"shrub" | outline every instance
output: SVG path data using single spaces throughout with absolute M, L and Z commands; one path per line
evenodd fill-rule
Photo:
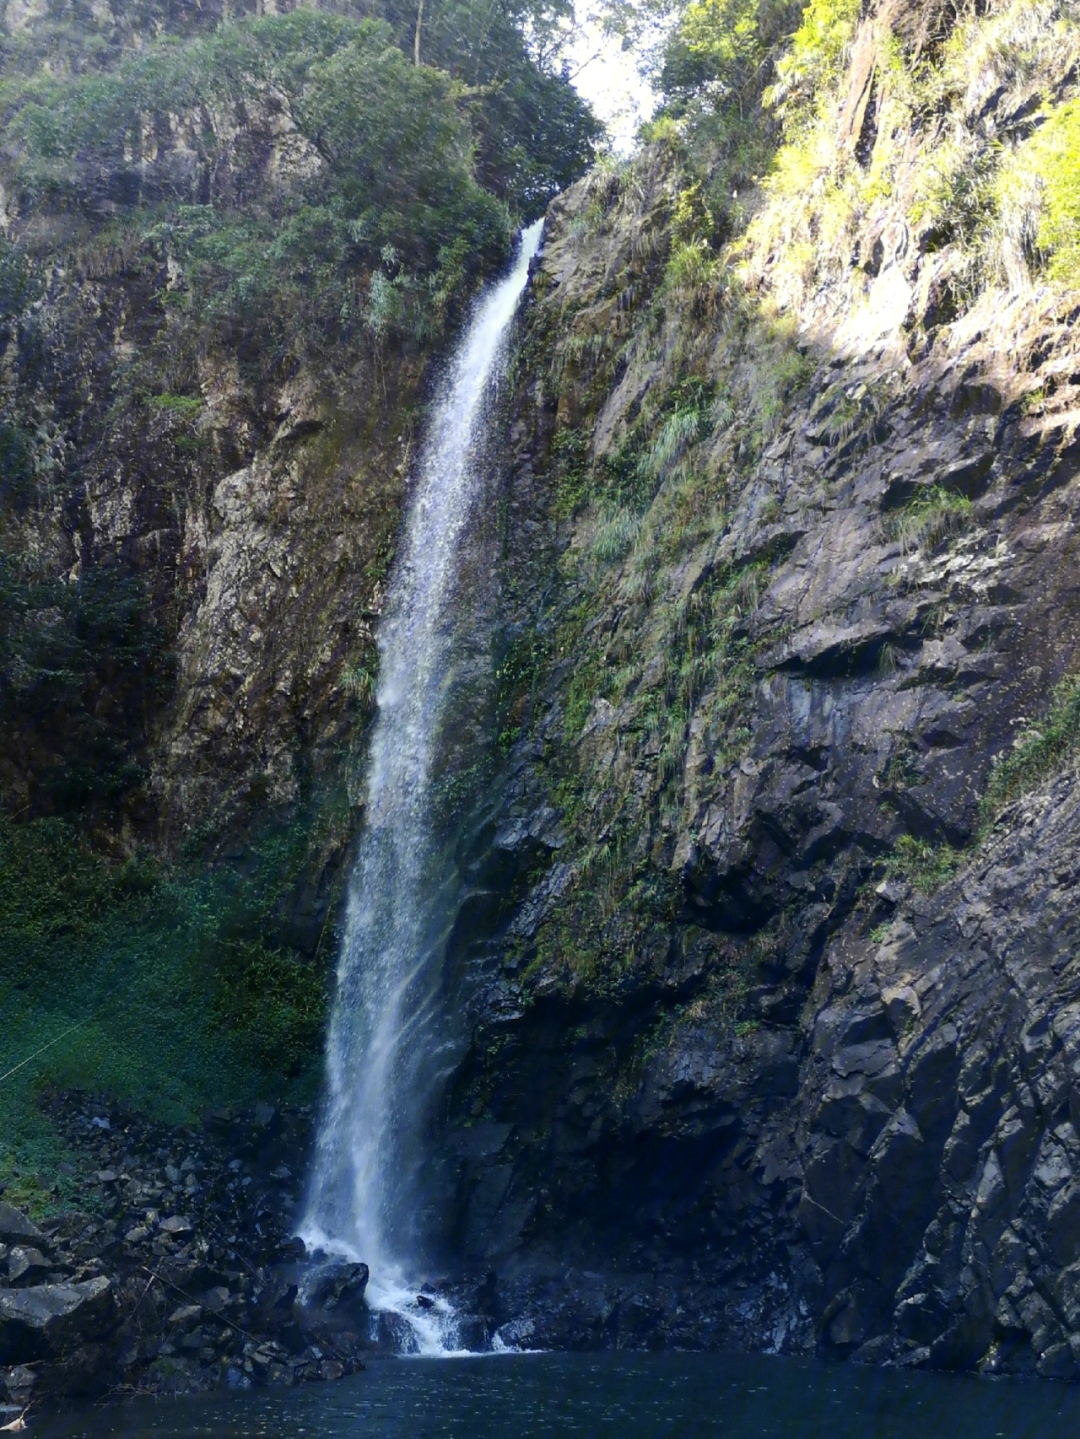
M 165 393 L 147 397 L 147 402 L 151 407 L 183 420 L 193 420 L 198 416 L 203 406 L 201 397 L 186 396 Z
M 1014 250 L 1031 255 L 1045 266 L 1050 278 L 1068 285 L 1080 285 L 1080 100 L 1071 100 L 1048 110 L 1043 124 L 1016 151 L 1004 168 L 998 184 L 998 195 L 1003 225 L 1013 234 Z
M 23 208 L 54 205 L 78 214 L 89 184 L 121 186 L 153 154 L 162 130 L 186 125 L 206 174 L 226 176 L 237 115 L 281 108 L 309 148 L 307 160 L 263 190 L 234 195 L 228 183 L 169 197 L 139 180 L 125 201 L 144 217 L 135 239 L 179 263 L 182 281 L 168 296 L 238 346 L 246 335 L 265 358 L 307 336 L 323 350 L 328 339 L 396 328 L 420 341 L 431 337 L 466 303 L 480 273 L 506 260 L 513 225 L 506 201 L 481 182 L 486 179 L 534 213 L 592 157 L 598 127 L 564 79 L 538 73 L 512 23 L 500 38 L 514 55 L 486 56 L 481 67 L 511 66 L 490 91 L 471 64 L 469 92 L 448 71 L 412 64 L 396 43 L 393 25 L 373 18 L 360 23 L 304 6 L 289 14 L 223 25 L 185 44 L 152 43 L 109 69 L 55 77 L 45 70 L 9 83 L 0 100 L 0 124 Z M 499 179 L 480 173 L 476 137 L 492 122 L 492 107 L 514 131 L 485 146 Z M 538 85 L 551 105 L 542 125 L 506 103 L 512 85 L 522 106 Z M 397 257 L 391 273 L 381 258 L 389 248 Z M 382 274 L 370 295 L 370 273 Z
M 734 109 L 744 115 L 753 108 L 759 98 L 770 51 L 789 28 L 799 9 L 788 0 L 695 0 L 683 12 L 666 47 L 659 79 L 665 94 L 670 97 L 705 92 L 715 108 Z
M 710 213 L 707 226 L 692 234 L 681 232 L 676 214 L 675 232 L 683 266 L 698 266 L 699 273 L 685 276 L 691 290 L 710 278 L 699 270 L 706 258 L 697 241 L 713 242 L 731 232 L 742 216 L 737 193 L 767 168 L 777 140 L 777 125 L 761 110 L 760 98 L 772 72 L 771 58 L 798 18 L 800 6 L 792 0 L 698 0 L 687 7 L 665 41 L 658 77 L 665 97 L 663 110 L 647 131 L 651 140 L 665 139 L 681 154 L 698 181 L 695 187 Z
M 815 117 L 822 94 L 839 75 L 859 17 L 861 0 L 810 0 L 803 11 L 801 23 L 795 32 L 785 53 L 776 65 L 776 81 L 765 94 L 765 101 L 781 115 L 789 132 L 803 127 Z
M 214 1025 L 229 1033 L 229 1043 L 239 1047 L 244 1058 L 256 1072 L 281 1075 L 292 1080 L 311 1067 L 313 1057 L 320 1053 L 327 1011 L 327 989 L 321 975 L 314 968 L 283 949 L 269 946 L 263 939 L 235 940 L 223 946 L 209 1011 Z
M 251 841 L 240 869 L 183 861 L 170 868 L 142 854 L 117 863 L 100 856 L 68 821 L 52 818 L 19 823 L 0 815 L 0 1003 L 6 1016 L 0 1051 L 0 1072 L 76 1023 L 80 1029 L 36 1062 L 13 1098 L 0 1089 L 0 1144 L 9 1137 L 5 1117 L 24 1115 L 36 1086 L 45 1080 L 112 1092 L 175 1122 L 193 1117 L 206 1105 L 280 1092 L 292 1081 L 311 1080 L 318 1062 L 327 989 L 325 961 L 336 939 L 329 926 L 320 959 L 289 947 L 287 918 L 299 879 L 310 870 L 326 828 L 310 816 L 289 828 L 265 829 Z
M 984 823 L 990 823 L 998 812 L 1013 800 L 1033 789 L 1074 755 L 1080 747 L 1080 676 L 1068 676 L 1056 686 L 1046 715 L 1023 734 L 1012 752 L 995 764 L 981 804 L 981 817 Z

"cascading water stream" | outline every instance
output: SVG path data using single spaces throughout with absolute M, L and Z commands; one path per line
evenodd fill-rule
M 328 1093 L 301 1235 L 308 1247 L 368 1263 L 371 1273 L 367 1294 L 370 1307 L 402 1315 L 420 1353 L 447 1352 L 457 1347 L 453 1310 L 442 1299 L 416 1301 L 416 1179 L 424 1119 L 439 1076 L 441 967 L 448 892 L 454 877 L 436 826 L 440 738 L 448 722 L 455 643 L 454 595 L 460 578 L 470 519 L 484 480 L 483 453 L 495 386 L 505 360 L 507 337 L 540 242 L 541 221 L 524 231 L 513 270 L 482 297 L 440 389 L 422 456 L 402 546 L 394 570 L 379 636 L 380 676 L 366 785 L 366 822 L 352 876 L 327 1051 Z

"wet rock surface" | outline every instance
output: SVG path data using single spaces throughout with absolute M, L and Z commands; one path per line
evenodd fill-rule
M 555 204 L 527 325 L 532 366 L 518 393 L 506 479 L 509 512 L 535 521 L 507 561 L 526 596 L 515 619 L 556 653 L 522 704 L 526 721 L 485 819 L 460 846 L 469 919 L 452 954 L 454 1003 L 471 1023 L 431 1171 L 456 1199 L 442 1217 L 446 1250 L 493 1272 L 503 1338 L 538 1347 L 730 1346 L 828 1353 L 873 1362 L 1079 1377 L 1077 1103 L 1070 1045 L 1080 983 L 1073 959 L 1078 906 L 1073 765 L 981 828 L 981 803 L 999 763 L 1038 729 L 1055 685 L 1077 668 L 1079 453 L 1073 404 L 1077 366 L 1075 297 L 1045 291 L 985 302 L 951 326 L 920 307 L 869 343 L 850 344 L 838 330 L 843 296 L 808 329 L 805 382 L 777 433 L 753 443 L 736 420 L 693 454 L 725 489 L 725 525 L 632 588 L 632 559 L 603 571 L 592 550 L 600 500 L 569 521 L 555 506 L 569 430 L 601 478 L 681 339 L 675 319 L 633 325 L 659 291 L 672 180 L 654 157 L 623 187 L 584 183 Z M 686 719 L 674 784 L 663 777 L 654 710 L 672 701 L 650 676 L 675 664 L 657 615 L 751 575 L 754 590 L 735 619 L 742 657 L 703 681 Z M 764 361 L 733 349 L 720 298 L 700 372 L 749 407 Z M 603 354 L 601 317 L 619 314 L 620 353 L 608 369 L 573 363 L 575 353 Z M 640 902 L 628 883 L 599 925 L 617 863 L 661 897 Z M 712 700 L 738 681 L 741 739 L 735 745 Z M 582 239 L 587 207 L 605 211 Z M 828 419 L 844 403 L 843 434 Z
M 201 1128 L 176 1129 L 153 1124 L 102 1099 L 63 1093 L 50 1100 L 50 1113 L 87 1169 L 82 1210 L 67 1210 L 35 1223 L 14 1206 L 0 1200 L 0 1393 L 13 1414 L 32 1402 L 36 1411 L 72 1399 L 182 1393 L 223 1386 L 242 1388 L 338 1378 L 362 1367 L 361 1354 L 373 1347 L 364 1299 L 365 1265 L 312 1266 L 291 1232 L 300 1190 L 299 1169 L 310 1143 L 311 1112 L 266 1106 L 211 1114 Z
M 1070 773 L 1014 807 L 963 874 L 931 897 L 904 906 L 877 942 L 839 943 L 828 950 L 816 990 L 821 1007 L 807 1056 L 798 1134 L 804 1178 L 798 1211 L 830 1297 L 822 1316 L 822 1341 L 859 1358 L 1067 1378 L 1080 1377 L 1074 1271 L 1080 1252 L 1075 1034 L 1080 982 L 1075 956 L 1075 929 L 1080 922 L 1074 854 L 1080 827 L 1080 783 Z M 873 1047 L 851 1042 L 852 1034 L 876 1019 L 882 1034 Z

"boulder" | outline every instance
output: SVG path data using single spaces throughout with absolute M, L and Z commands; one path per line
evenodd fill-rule
M 42 1281 L 51 1267 L 41 1250 L 34 1247 L 13 1246 L 8 1257 L 8 1284 L 13 1287 L 25 1287 Z
M 333 1310 L 344 1299 L 359 1300 L 363 1295 L 369 1276 L 368 1266 L 363 1263 L 342 1263 L 329 1263 L 313 1276 L 306 1287 L 304 1302 L 306 1307 Z
M 33 1222 L 21 1211 L 5 1201 L 0 1200 L 0 1240 L 13 1244 L 40 1243 L 45 1237 Z
M 190 1219 L 182 1216 L 171 1216 L 161 1222 L 160 1229 L 162 1233 L 174 1236 L 189 1234 L 194 1231 L 194 1225 Z
M 0 1364 L 20 1364 L 54 1356 L 79 1342 L 100 1336 L 109 1329 L 114 1317 L 114 1297 L 111 1281 L 104 1276 L 79 1283 L 50 1284 L 21 1289 L 0 1289 Z
M 26 1365 L 17 1365 L 5 1370 L 0 1370 L 0 1385 L 6 1398 L 20 1408 L 25 1408 L 33 1395 L 35 1387 L 38 1382 L 38 1374 L 34 1369 Z

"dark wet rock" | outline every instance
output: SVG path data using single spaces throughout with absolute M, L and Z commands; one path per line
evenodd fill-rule
M 115 1318 L 116 1305 L 112 1282 L 105 1276 L 79 1283 L 42 1285 L 19 1290 L 0 1289 L 0 1363 L 26 1363 L 59 1355 L 79 1341 L 100 1336 L 111 1328 Z
M 19 1364 L 0 1370 L 0 1379 L 5 1397 L 19 1410 L 25 1409 L 32 1399 L 39 1380 L 39 1370 L 35 1367 L 23 1364 Z
M 48 1406 L 69 1397 L 123 1393 L 185 1394 L 220 1386 L 304 1382 L 357 1371 L 371 1346 L 370 1319 L 363 1301 L 364 1266 L 346 1266 L 328 1280 L 330 1296 L 338 1288 L 338 1303 L 329 1310 L 305 1311 L 295 1303 L 307 1264 L 291 1233 L 294 1165 L 302 1162 L 310 1141 L 310 1112 L 278 1109 L 258 1117 L 243 1110 L 215 1115 L 204 1130 L 172 1130 L 100 1100 L 59 1093 L 48 1102 L 51 1116 L 75 1153 L 86 1150 L 93 1160 L 84 1167 L 99 1212 L 64 1211 L 32 1227 L 37 1242 L 8 1246 L 6 1265 L 28 1263 L 17 1288 L 0 1289 L 0 1363 L 33 1362 L 34 1374 L 19 1391 Z M 184 1197 L 180 1213 L 162 1201 L 177 1191 Z M 116 1202 L 102 1206 L 98 1195 L 112 1191 Z M 39 1283 L 40 1262 L 50 1282 Z
M 190 1219 L 182 1216 L 172 1216 L 161 1221 L 159 1228 L 160 1233 L 172 1236 L 187 1235 L 193 1233 L 194 1225 Z
M 880 233 L 866 236 L 867 274 L 888 273 L 911 293 L 910 314 L 888 340 L 859 347 L 831 334 L 851 303 L 850 273 L 803 315 L 785 301 L 778 309 L 804 332 L 787 358 L 802 372 L 779 417 L 698 456 L 724 494 L 722 527 L 687 530 L 658 600 L 691 616 L 717 583 L 751 583 L 730 620 L 746 684 L 736 702 L 705 678 L 691 705 L 675 782 L 665 779 L 652 719 L 605 679 L 640 658 L 640 683 L 671 667 L 616 572 L 591 630 L 605 645 L 560 655 L 521 697 L 521 729 L 488 805 L 460 842 L 461 904 L 449 927 L 446 986 L 463 1031 L 428 1176 L 444 1199 L 435 1240 L 458 1268 L 451 1291 L 468 1343 L 526 1347 L 713 1346 L 825 1352 L 869 1362 L 1071 1377 L 1080 1347 L 1080 799 L 1071 773 L 1010 806 L 976 847 L 981 800 L 994 769 L 1078 661 L 1076 300 L 1034 290 L 950 324 L 948 256 L 916 242 L 886 266 Z M 98 1098 L 61 1103 L 60 1120 L 90 1175 L 87 1210 L 42 1233 L 0 1204 L 0 1243 L 37 1251 L 75 1286 L 107 1281 L 115 1293 L 115 1334 L 76 1336 L 60 1359 L 42 1360 L 40 1386 L 115 1385 L 151 1394 L 334 1378 L 355 1368 L 367 1346 L 406 1346 L 406 1321 L 365 1311 L 363 1266 L 310 1268 L 289 1235 L 311 1118 L 269 1105 L 216 1111 L 198 1132 L 154 1128 Z M 556 201 L 521 338 L 525 349 L 504 452 L 507 632 L 559 644 L 609 579 L 587 566 L 595 506 L 573 516 L 559 500 L 556 437 L 622 467 L 635 418 L 686 399 L 685 380 L 658 390 L 667 357 L 688 353 L 700 393 L 747 394 L 776 363 L 775 351 L 724 350 L 745 296 L 719 285 L 714 312 L 681 329 L 664 280 L 670 216 L 686 181 L 657 150 L 601 203 L 591 180 Z M 239 794 L 257 772 L 283 806 L 294 782 L 295 701 L 279 683 L 283 663 L 311 639 L 282 609 L 300 570 L 323 576 L 322 633 L 355 624 L 365 548 L 326 542 L 342 511 L 337 488 L 319 492 L 314 461 L 279 470 L 253 411 L 272 408 L 212 377 L 203 388 L 221 445 L 245 412 L 244 469 L 222 481 L 196 469 L 174 512 L 219 538 L 164 588 L 178 620 L 182 684 L 150 766 L 176 833 L 222 785 Z M 591 857 L 627 846 L 637 876 L 600 943 L 550 944 L 585 864 L 572 845 L 573 811 L 583 815 Z M 147 545 L 147 532 L 101 530 L 97 515 L 144 514 L 147 466 L 119 464 L 106 444 L 77 552 Z M 328 645 L 305 712 L 326 750 L 341 743 L 346 645 Z M 961 533 L 913 545 L 895 527 L 947 494 L 968 501 Z M 900 841 L 969 847 L 931 892 L 901 865 Z M 302 387 L 286 403 L 280 440 L 314 433 Z M 578 733 L 567 732 L 568 688 L 591 679 L 596 692 Z M 311 523 L 268 531 L 260 514 L 294 513 L 299 491 L 312 491 Z M 573 361 L 618 333 L 615 367 Z M 841 435 L 831 423 L 842 395 L 854 401 L 856 431 Z M 325 911 L 311 905 L 301 950 L 314 954 Z M 131 339 L 120 287 L 102 313 Z M 239 554 L 259 581 L 231 583 L 226 557 Z M 347 469 L 373 433 L 359 425 Z M 216 676 L 197 657 L 217 649 Z
M 590 457 L 613 458 L 647 403 L 665 404 L 656 331 L 634 330 L 633 312 L 660 284 L 630 237 L 663 229 L 672 178 L 655 156 L 583 241 L 584 184 L 555 202 L 526 324 L 532 362 L 514 400 L 504 482 L 509 513 L 530 518 L 528 546 L 509 541 L 504 561 L 522 598 L 513 623 L 561 638 L 583 609 L 592 628 L 532 686 L 526 729 L 459 858 L 467 892 L 446 977 L 455 1012 L 468 1017 L 429 1176 L 446 1199 L 437 1240 L 472 1275 L 496 1273 L 483 1309 L 461 1283 L 459 1312 L 493 1314 L 503 1343 L 539 1347 L 698 1345 L 823 1352 L 879 1363 L 1067 1376 L 1080 1338 L 1080 933 L 1080 800 L 1070 771 L 1010 805 L 984 835 L 979 810 L 995 765 L 1046 708 L 1053 684 L 1076 671 L 1080 603 L 1074 551 L 1080 515 L 1074 400 L 1059 399 L 1061 428 L 1032 426 L 1021 396 L 1076 370 L 1075 300 L 1056 297 L 1002 319 L 992 306 L 909 354 L 832 352 L 827 321 L 815 311 L 802 355 L 814 373 L 775 434 L 734 443 L 718 432 L 708 456 L 725 487 L 724 533 L 692 543 L 653 584 L 652 601 L 630 600 L 630 563 L 589 570 L 593 517 L 547 513 L 564 473 L 555 439 L 575 431 Z M 676 780 L 663 782 L 649 716 L 637 697 L 668 660 L 650 650 L 659 613 L 751 561 L 764 588 L 743 623 L 750 667 L 734 744 L 705 696 L 687 724 Z M 630 318 L 612 375 L 542 368 L 570 336 L 590 342 L 597 308 L 619 290 Z M 920 549 L 897 537 L 899 521 L 946 493 L 963 499 L 964 530 Z M 832 443 L 828 415 L 866 383 L 881 401 L 859 445 Z M 589 865 L 618 838 L 631 854 L 609 924 L 593 923 L 600 885 Z M 740 380 L 706 344 L 700 372 L 732 395 Z M 565 718 L 593 664 L 592 705 L 572 734 Z M 905 843 L 942 861 L 939 875 L 904 862 Z M 919 324 L 944 324 L 925 285 Z M 614 678 L 624 664 L 638 676 L 624 692 Z
M 13 1246 L 8 1256 L 7 1265 L 7 1282 L 10 1287 L 22 1287 L 41 1282 L 52 1266 L 39 1249 Z
M 852 1095 L 838 1096 L 832 1067 L 815 1078 L 813 1062 L 803 1075 L 803 1093 L 821 1093 L 815 1108 L 802 1107 L 804 1172 L 800 1219 L 820 1261 L 826 1288 L 843 1279 L 847 1296 L 821 1330 L 828 1344 L 840 1350 L 857 1338 L 851 1298 L 861 1286 L 883 1286 L 894 1294 L 884 1320 L 891 1344 L 915 1345 L 905 1361 L 1008 1372 L 1072 1378 L 1080 1339 L 1080 1294 L 1073 1271 L 1080 1259 L 1080 1193 L 1075 1176 L 1080 1153 L 1072 1110 L 1074 1014 L 1080 1001 L 1080 979 L 1071 936 L 1076 924 L 1075 867 L 1068 857 L 1080 838 L 1080 781 L 1070 774 L 1022 803 L 1009 827 L 955 879 L 911 910 L 903 948 L 854 942 L 831 953 L 830 988 L 842 997 L 827 1009 L 829 1033 L 860 1021 L 868 1001 L 905 992 L 905 1017 L 898 1055 L 902 1100 L 868 1151 L 843 1150 L 831 1132 L 844 1127 Z
M 359 1300 L 363 1296 L 369 1277 L 368 1265 L 361 1263 L 342 1263 L 327 1264 L 317 1269 L 305 1288 L 304 1303 L 307 1307 L 329 1311 L 335 1309 L 342 1301 Z
M 24 1213 L 0 1198 L 0 1240 L 8 1244 L 31 1244 L 44 1238 L 42 1232 Z

